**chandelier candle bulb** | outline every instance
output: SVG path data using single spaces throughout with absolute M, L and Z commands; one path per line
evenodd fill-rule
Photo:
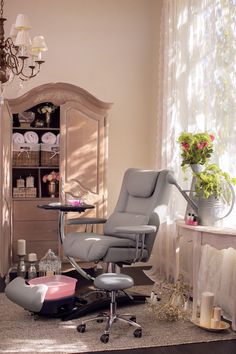
M 26 240 L 22 239 L 19 239 L 17 242 L 17 255 L 20 256 L 24 256 L 26 253 Z
M 37 260 L 37 254 L 35 253 L 29 253 L 28 257 L 28 261 L 31 262 L 36 262 Z
M 211 323 L 212 314 L 213 310 L 214 300 L 214 294 L 210 292 L 203 292 L 201 296 L 200 315 L 200 324 L 201 326 L 210 327 Z

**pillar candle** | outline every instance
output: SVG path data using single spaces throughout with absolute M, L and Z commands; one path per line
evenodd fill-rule
M 36 262 L 37 261 L 37 257 L 36 253 L 29 253 L 28 257 L 28 261 L 31 262 Z
M 221 319 L 221 308 L 219 307 L 214 307 L 213 314 L 214 321 L 215 320 L 220 321 Z
M 34 187 L 34 177 L 32 176 L 28 176 L 26 179 L 26 187 Z
M 216 329 L 220 327 L 220 320 L 215 320 L 213 317 L 211 320 L 211 326 L 210 327 L 214 329 Z
M 214 294 L 210 292 L 203 292 L 201 296 L 200 315 L 200 324 L 201 326 L 210 327 L 211 325 L 211 321 L 213 309 L 214 299 Z
M 17 242 L 17 255 L 22 256 L 26 254 L 26 240 L 23 239 L 19 239 Z

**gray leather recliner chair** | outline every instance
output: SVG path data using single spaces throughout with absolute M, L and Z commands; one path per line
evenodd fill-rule
M 114 211 L 104 224 L 104 230 L 103 234 L 81 232 L 67 233 L 63 241 L 63 249 L 66 256 L 70 259 L 79 258 L 81 261 L 94 262 L 102 261 L 108 264 L 108 272 L 112 273 L 116 273 L 116 265 L 130 265 L 136 262 L 146 262 L 149 260 L 158 231 L 160 223 L 164 222 L 166 218 L 166 211 L 169 199 L 170 191 L 171 186 L 168 181 L 169 170 L 153 171 L 155 170 L 145 170 L 130 168 L 125 172 L 119 197 Z M 72 224 L 89 224 L 89 219 L 81 217 L 68 223 Z M 80 316 L 79 312 L 72 315 L 65 320 L 72 319 Z M 101 220 L 92 218 L 91 221 L 92 224 L 101 222 Z M 85 314 L 82 310 L 81 315 Z
M 63 247 L 65 255 L 70 257 L 77 258 L 83 261 L 93 262 L 100 261 L 113 264 L 131 264 L 137 262 L 148 262 L 160 223 L 165 220 L 167 204 L 169 200 L 170 186 L 167 180 L 170 171 L 166 170 L 159 171 L 143 170 L 129 168 L 125 173 L 119 197 L 114 211 L 110 216 L 104 225 L 104 234 L 86 233 L 68 233 L 63 242 Z M 156 227 L 152 233 L 145 234 L 141 226 L 151 225 Z M 83 218 L 79 218 L 74 223 L 83 224 Z M 89 219 L 86 219 L 87 224 Z

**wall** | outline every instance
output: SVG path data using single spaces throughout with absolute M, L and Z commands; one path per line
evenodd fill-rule
M 26 13 L 30 18 L 32 26 L 31 35 L 41 34 L 45 36 L 49 50 L 45 55 L 46 62 L 42 68 L 41 74 L 27 83 L 20 90 L 18 81 L 6 89 L 6 97 L 13 97 L 19 96 L 33 87 L 50 82 L 67 82 L 82 87 L 103 101 L 115 103 L 109 116 L 109 148 L 108 171 L 108 213 L 113 210 L 120 187 L 122 175 L 127 167 L 153 168 L 155 164 L 156 101 L 158 76 L 157 71 L 157 62 L 161 0 L 43 0 L 39 1 L 25 0 L 18 1 L 12 0 L 7 0 L 4 7 L 4 16 L 8 19 L 4 29 L 7 34 L 18 13 Z

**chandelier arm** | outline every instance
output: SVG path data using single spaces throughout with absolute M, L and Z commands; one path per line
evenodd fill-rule
M 36 76 L 40 71 L 40 64 L 38 64 L 38 68 L 31 66 L 28 67 L 31 69 L 31 74 L 28 75 L 23 72 L 23 69 L 22 72 L 18 75 L 20 75 L 19 78 L 23 81 L 27 81 L 27 80 L 32 78 Z M 37 70 L 35 73 L 34 70 Z

